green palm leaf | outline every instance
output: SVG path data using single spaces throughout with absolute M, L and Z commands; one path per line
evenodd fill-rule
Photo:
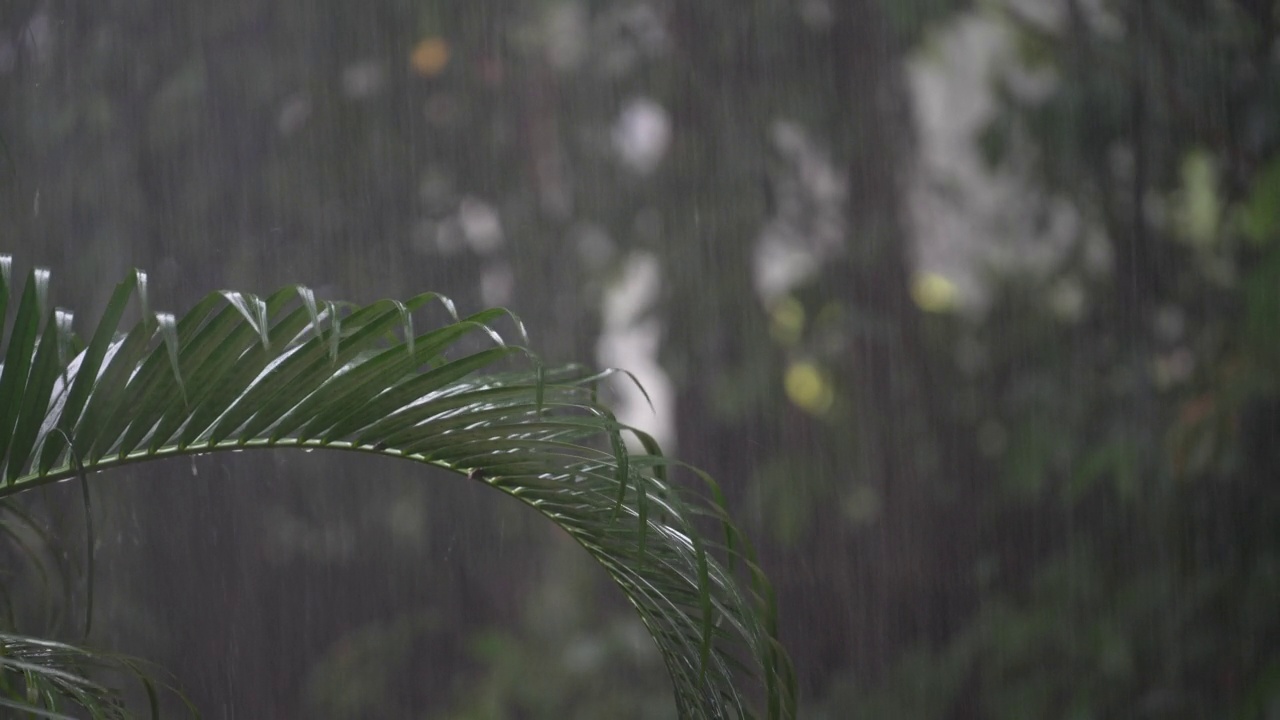
M 258 448 L 306 447 L 386 454 L 463 473 L 529 504 L 569 534 L 603 565 L 636 609 L 663 654 L 682 718 L 751 718 L 753 701 L 764 700 L 763 715 L 793 718 L 795 689 L 789 662 L 777 641 L 772 593 L 745 539 L 728 518 L 714 481 L 695 470 L 705 492 L 681 490 L 667 476 L 677 464 L 663 457 L 650 437 L 622 425 L 596 398 L 597 375 L 575 367 L 548 370 L 523 347 L 506 344 L 490 324 L 516 319 L 504 310 L 488 310 L 460 319 L 448 301 L 432 294 L 358 307 L 320 302 L 304 287 L 287 288 L 265 298 L 227 291 L 211 294 L 180 318 L 150 311 L 144 273 L 136 272 L 117 287 L 84 349 L 70 336 L 71 314 L 48 308 L 48 272 L 33 270 L 18 298 L 12 326 L 4 329 L 5 360 L 0 370 L 0 501 L 35 487 L 118 465 L 186 454 Z M 0 686 L 0 697 L 52 708 L 43 698 L 113 707 L 114 697 L 78 674 L 79 663 L 67 662 L 47 676 L 31 675 L 30 663 L 12 666 L 8 676 L 34 679 Z M 416 335 L 411 314 L 432 302 L 444 304 L 454 321 Z M 10 260 L 0 256 L 0 323 L 11 295 Z M 0 635 L 0 663 L 36 641 Z M 126 307 L 136 299 L 143 319 L 131 327 L 120 326 Z M 723 541 L 706 541 L 697 529 L 709 520 L 719 526 Z M 68 645 L 44 656 L 57 660 L 76 657 Z M 646 452 L 628 451 L 623 434 L 637 437 Z M 83 684 L 57 684 L 65 676 Z
M 115 687 L 92 680 L 86 677 L 91 670 L 130 674 L 141 684 L 149 701 L 150 715 L 155 718 L 159 715 L 158 688 L 152 677 L 154 672 L 136 660 L 118 655 L 88 650 L 63 643 L 0 632 L 0 708 L 22 712 L 21 717 L 49 718 L 74 720 L 75 716 L 65 713 L 75 707 L 86 709 L 95 720 L 125 720 L 132 716 L 125 704 L 122 693 Z

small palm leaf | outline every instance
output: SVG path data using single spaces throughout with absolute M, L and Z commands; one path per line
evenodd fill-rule
M 34 487 L 118 465 L 188 454 L 259 448 L 307 447 L 385 454 L 466 474 L 526 502 L 568 533 L 602 564 L 637 610 L 664 656 L 682 718 L 751 718 L 751 698 L 764 699 L 764 714 L 772 718 L 793 717 L 795 689 L 789 662 L 777 641 L 772 595 L 745 539 L 729 520 L 714 482 L 697 472 L 711 499 L 676 488 L 667 475 L 677 465 L 661 455 L 652 439 L 619 423 L 595 398 L 600 376 L 575 367 L 546 370 L 527 349 L 505 343 L 490 324 L 515 319 L 504 310 L 488 310 L 459 319 L 446 299 L 430 294 L 358 307 L 319 302 L 305 287 L 287 288 L 265 298 L 227 291 L 211 294 L 180 318 L 150 312 L 144 274 L 136 272 L 117 287 L 86 347 L 75 354 L 68 313 L 48 309 L 48 272 L 33 271 L 18 299 L 14 324 L 3 333 L 7 348 L 0 374 L 0 500 Z M 443 303 L 454 321 L 415 336 L 411 313 L 431 303 Z M 44 684 L 40 691 L 79 702 L 95 695 L 78 687 Z M 9 300 L 9 259 L 0 257 L 0 319 Z M 704 540 L 696 527 L 710 519 L 721 528 L 723 544 Z M 131 327 L 120 327 L 125 310 L 136 297 L 143 319 Z M 646 452 L 629 452 L 623 434 L 637 436 Z

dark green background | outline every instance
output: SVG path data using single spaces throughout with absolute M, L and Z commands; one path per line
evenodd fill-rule
M 5 1 L 0 10 L 0 249 L 54 270 L 57 303 L 79 309 L 98 303 L 131 265 L 151 270 L 154 304 L 180 310 L 216 286 L 262 291 L 295 281 L 356 301 L 437 289 L 471 310 L 485 303 L 484 278 L 510 281 L 507 303 L 526 320 L 536 348 L 551 360 L 592 360 L 601 331 L 603 294 L 621 281 L 635 252 L 657 259 L 659 359 L 674 385 L 676 454 L 716 475 L 753 535 L 778 590 L 784 637 L 800 671 L 803 718 L 1280 718 L 1280 5 L 1272 0 L 1121 0 L 969 3 L 958 0 L 574 0 Z M 169 666 L 209 717 L 667 718 L 672 708 L 658 656 L 596 567 L 514 504 L 450 478 L 422 484 L 418 467 L 301 454 L 117 472 L 96 486 L 100 557 L 95 641 Z M 958 152 L 981 158 L 983 173 L 952 189 L 930 187 L 930 146 L 908 70 L 965 60 L 947 40 L 976 22 L 1004 40 L 983 80 L 993 102 Z M 670 118 L 670 148 L 650 173 L 620 163 L 610 138 L 620 111 L 643 96 Z M 753 289 L 753 249 L 765 228 L 780 229 L 818 258 L 817 270 L 777 299 Z M 911 295 L 929 247 L 959 247 L 980 299 L 927 313 Z M 1009 226 L 978 222 L 961 237 L 922 229 L 921 187 L 951 201 L 951 217 L 977 217 L 985 182 L 1017 188 Z M 439 241 L 477 201 L 498 212 L 506 242 L 492 252 Z M 54 489 L 38 502 L 68 534 L 80 527 L 74 495 Z M 786 393 L 798 369 L 816 370 L 826 402 L 805 410 Z M 449 50 L 440 72 L 419 72 L 409 61 L 425 39 Z M 807 159 L 834 170 L 835 192 L 819 192 Z M 809 154 L 787 152 L 779 127 L 800 133 Z M 1016 262 L 1045 248 L 1049 262 Z M 996 246 L 1015 262 L 987 261 Z

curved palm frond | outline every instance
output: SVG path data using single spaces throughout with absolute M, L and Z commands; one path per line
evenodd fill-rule
M 663 457 L 650 437 L 620 424 L 595 396 L 599 375 L 574 367 L 546 370 L 526 348 L 505 343 L 489 324 L 514 315 L 494 308 L 459 319 L 448 300 L 432 294 L 356 307 L 320 301 L 306 287 L 292 286 L 265 298 L 229 291 L 210 294 L 180 318 L 149 310 L 145 274 L 136 271 L 116 288 L 85 347 L 72 335 L 72 314 L 48 307 L 48 271 L 34 270 L 18 297 L 14 323 L 2 334 L 7 347 L 0 370 L 0 499 L 75 475 L 140 461 L 225 450 L 298 447 L 378 453 L 458 471 L 521 500 L 561 527 L 603 565 L 640 615 L 664 656 L 682 718 L 752 718 L 752 700 L 764 699 L 763 713 L 772 718 L 794 717 L 795 686 L 788 659 L 777 641 L 772 592 L 745 539 L 729 519 L 715 483 L 703 473 L 704 493 L 678 489 L 667 476 L 676 463 Z M 454 321 L 416 335 L 412 313 L 430 303 L 442 303 Z M 11 296 L 10 260 L 0 256 L 0 320 Z M 136 298 L 143 318 L 131 327 L 121 327 L 126 308 Z M 697 528 L 709 519 L 719 526 L 721 541 L 704 540 Z M 646 452 L 628 451 L 623 434 L 637 437 Z M 476 333 L 489 344 L 474 350 Z
M 127 720 L 131 716 L 119 687 L 89 679 L 89 672 L 102 671 L 111 674 L 127 674 L 141 686 L 148 700 L 151 717 L 159 717 L 159 687 L 154 679 L 155 671 L 136 659 L 48 640 L 0 632 L 0 709 L 19 711 L 23 717 L 75 720 L 75 716 L 62 712 L 76 708 L 87 709 L 94 720 Z M 187 703 L 194 715 L 197 710 Z M 181 694 L 175 693 L 185 702 Z

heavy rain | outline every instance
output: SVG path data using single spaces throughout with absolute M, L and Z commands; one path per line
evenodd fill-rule
M 400 718 L 476 720 L 581 718 L 1280 719 L 1280 4 L 1274 0 L 374 0 L 97 0 L 3 0 L 0 15 L 0 717 L 11 717 Z

